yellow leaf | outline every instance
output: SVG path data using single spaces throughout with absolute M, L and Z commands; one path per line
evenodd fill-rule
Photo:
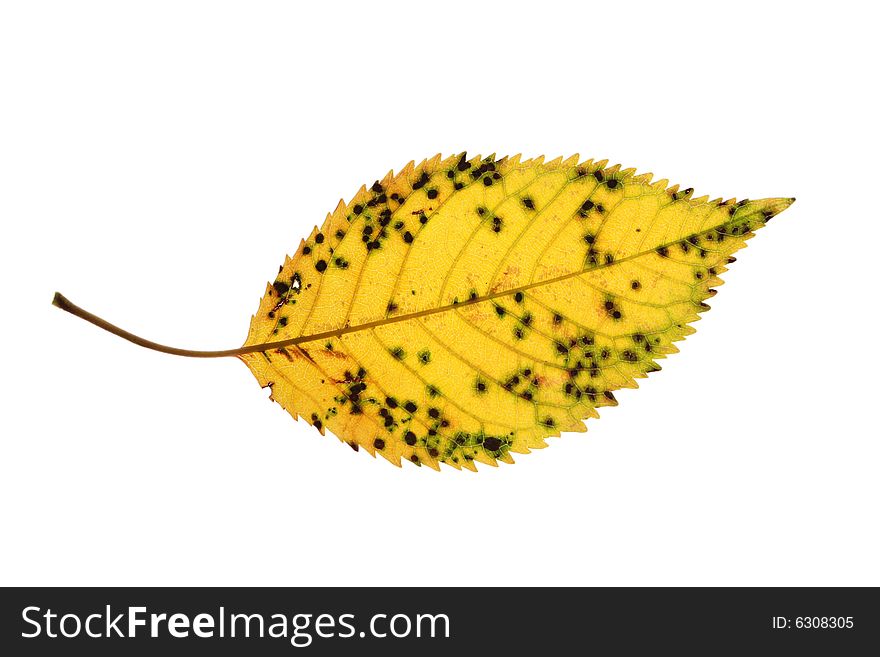
M 285 263 L 253 319 L 246 346 L 290 339 L 289 346 L 241 355 L 262 385 L 272 387 L 272 398 L 319 428 L 391 461 L 474 468 L 474 462 L 512 461 L 511 452 L 526 453 L 562 431 L 584 431 L 583 419 L 597 416 L 596 408 L 614 403 L 613 390 L 635 386 L 635 379 L 659 369 L 656 360 L 676 350 L 672 343 L 688 334 L 734 252 L 764 223 L 791 203 L 791 198 L 737 203 L 691 199 L 692 190 L 651 183 L 651 176 L 592 162 L 475 158 L 467 161 L 464 155 L 441 160 L 439 156 L 361 189 L 348 205 L 340 205 Z
M 185 355 L 237 355 L 295 418 L 302 416 L 323 434 L 327 429 L 354 448 L 380 454 L 390 462 L 475 469 L 477 463 L 513 462 L 512 455 L 545 446 L 545 439 L 565 431 L 585 431 L 583 419 L 598 416 L 597 407 L 616 404 L 613 390 L 636 387 L 636 380 L 660 369 L 656 361 L 677 350 L 673 343 L 688 335 L 738 249 L 761 227 L 795 200 L 789 197 L 751 201 L 692 199 L 693 190 L 651 181 L 652 175 L 592 161 L 479 157 L 468 160 L 464 154 L 444 159 L 437 156 L 360 189 L 348 204 L 341 203 L 283 265 L 275 281 L 267 286 L 243 349 L 220 352 L 188 352 L 157 346 L 104 323 L 105 328 L 143 345 Z M 61 298 L 59 305 L 92 321 L 97 319 Z

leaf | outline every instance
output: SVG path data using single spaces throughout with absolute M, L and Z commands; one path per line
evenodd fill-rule
M 597 408 L 616 404 L 614 390 L 637 387 L 636 380 L 660 369 L 657 361 L 678 350 L 673 343 L 690 334 L 736 252 L 761 227 L 795 200 L 791 198 L 713 201 L 632 170 L 591 161 L 481 157 L 468 160 L 464 154 L 443 160 L 440 155 L 362 188 L 348 204 L 342 202 L 284 263 L 275 281 L 267 287 L 243 348 L 210 353 L 161 346 L 115 327 L 56 294 L 54 304 L 137 344 L 168 353 L 199 357 L 238 356 L 294 419 L 302 416 L 323 434 L 329 430 L 356 450 L 362 448 L 397 465 L 404 461 L 439 469 L 439 463 L 475 470 L 477 463 L 513 462 L 512 454 L 546 446 L 545 439 L 565 431 L 585 432 L 584 419 L 598 416 Z
M 467 160 L 465 154 L 443 160 L 438 156 L 362 188 L 348 204 L 341 203 L 284 264 L 252 320 L 246 346 L 288 340 L 284 346 L 240 355 L 256 377 L 295 418 L 301 415 L 323 434 L 328 429 L 354 448 L 380 454 L 390 462 L 475 469 L 475 463 L 513 462 L 511 453 L 526 453 L 563 431 L 585 431 L 583 419 L 598 416 L 597 407 L 615 405 L 614 389 L 637 387 L 635 380 L 661 368 L 656 361 L 677 350 L 673 343 L 689 334 L 735 252 L 759 228 L 795 200 L 727 201 L 692 198 L 692 192 L 601 161 L 553 160 L 486 157 Z

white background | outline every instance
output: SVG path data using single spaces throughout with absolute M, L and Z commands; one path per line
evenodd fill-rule
M 5 2 L 0 17 L 0 146 L 2 410 L 0 584 L 152 585 L 517 584 L 660 585 L 879 585 L 877 374 L 877 182 L 876 19 L 864 3 L 694 3 L 365 3 L 154 2 Z M 49 306 L 54 291 L 126 328 L 160 342 L 206 350 L 240 345 L 259 298 L 285 256 L 343 198 L 408 160 L 466 150 L 472 154 L 583 155 L 634 166 L 714 197 L 796 196 L 799 201 L 748 244 L 692 337 L 638 390 L 625 390 L 586 434 L 568 434 L 514 465 L 473 473 L 389 466 L 291 419 L 236 359 L 205 361 L 171 357 L 138 348 Z

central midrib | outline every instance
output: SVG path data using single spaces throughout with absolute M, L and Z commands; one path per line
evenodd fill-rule
M 691 237 L 713 231 L 735 220 L 743 220 L 757 213 L 752 213 L 741 217 L 731 217 L 728 221 L 661 245 L 625 257 L 608 264 L 601 264 L 589 269 L 583 269 L 558 276 L 508 289 L 487 295 L 472 298 L 461 302 L 449 304 L 416 312 L 322 332 L 274 342 L 246 345 L 238 349 L 229 350 L 229 355 L 240 355 L 271 350 L 330 338 L 428 316 L 514 294 L 538 287 L 569 279 L 586 273 L 617 266 L 628 261 L 676 244 Z

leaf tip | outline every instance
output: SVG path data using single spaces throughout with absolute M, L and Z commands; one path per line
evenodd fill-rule
M 762 214 L 764 222 L 765 223 L 791 206 L 797 200 L 793 197 L 780 197 L 778 198 L 770 198 L 754 202 L 756 208 L 760 210 Z

